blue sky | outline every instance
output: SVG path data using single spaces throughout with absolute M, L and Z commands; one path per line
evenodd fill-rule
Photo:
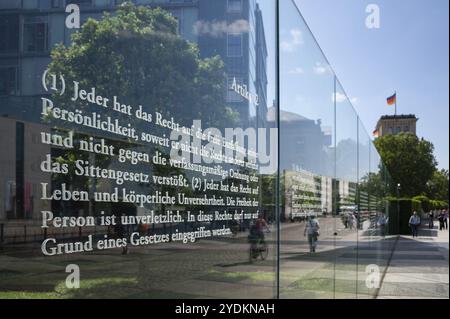
M 380 116 L 386 114 L 394 114 L 394 109 L 386 105 L 386 98 L 396 90 L 398 94 L 398 112 L 402 114 L 415 114 L 419 117 L 418 128 L 418 135 L 434 143 L 436 156 L 441 168 L 449 169 L 449 30 L 449 0 L 296 0 L 298 6 L 355 108 L 368 131 L 372 132 Z M 380 29 L 368 29 L 365 24 L 366 16 L 366 6 L 372 3 L 380 7 Z M 282 31 L 281 38 L 287 41 L 284 46 L 285 54 L 289 55 L 289 50 L 295 50 L 295 43 L 308 42 L 308 35 L 295 35 L 288 28 Z M 296 70 L 299 76 L 309 71 L 300 66 L 296 67 L 289 61 L 290 69 L 285 69 L 292 77 L 294 83 Z M 309 83 L 311 89 L 321 91 L 325 97 L 330 84 L 325 80 L 321 80 L 321 87 Z M 296 96 L 291 98 L 306 105 L 309 97 Z M 315 72 L 320 73 L 326 65 L 316 61 Z M 319 57 L 321 52 L 307 53 L 312 63 L 312 56 Z M 292 25 L 300 21 L 291 15 Z M 301 56 L 295 55 L 295 59 L 301 60 Z M 325 125 L 328 119 L 324 119 Z

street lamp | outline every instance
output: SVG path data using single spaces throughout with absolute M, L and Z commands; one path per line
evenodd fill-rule
M 401 185 L 399 182 L 397 185 L 397 219 L 398 235 L 400 235 L 400 202 L 400 191 Z

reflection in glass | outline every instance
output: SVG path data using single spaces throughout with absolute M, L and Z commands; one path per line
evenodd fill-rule
M 376 264 L 383 270 L 393 241 L 380 221 L 390 218 L 385 199 L 388 187 L 392 187 L 388 173 L 345 92 L 293 1 L 281 1 L 279 35 L 275 17 L 276 0 L 124 1 L 85 1 L 0 1 L 0 128 L 1 132 L 0 177 L 0 298 L 18 297 L 65 298 L 337 298 L 373 297 L 377 290 L 366 286 L 366 265 Z M 67 29 L 63 4 L 79 4 L 82 29 Z M 80 290 L 66 286 L 66 266 L 77 265 L 82 273 Z

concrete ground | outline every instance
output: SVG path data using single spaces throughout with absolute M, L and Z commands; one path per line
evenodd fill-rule
M 439 231 L 436 223 L 433 229 L 422 229 L 419 233 L 419 237 L 413 238 L 410 236 L 401 236 L 396 245 L 392 259 L 385 276 L 379 293 L 378 298 L 383 299 L 408 299 L 449 298 L 449 230 Z
M 54 257 L 43 257 L 38 244 L 26 244 L 0 248 L 0 298 L 186 298 L 274 298 L 276 294 L 276 232 L 266 235 L 270 248 L 268 259 L 249 263 L 249 246 L 246 233 L 241 233 L 234 237 L 200 241 L 194 244 L 185 245 L 172 243 L 147 247 L 131 248 L 129 255 L 121 255 L 120 249 Z M 397 237 L 381 237 L 365 223 L 362 230 L 345 229 L 338 218 L 321 218 L 321 233 L 317 252 L 310 255 L 307 241 L 303 235 L 304 223 L 287 223 L 281 225 L 280 276 L 280 297 L 296 299 L 329 298 L 373 298 L 378 295 L 385 298 L 413 295 L 412 290 L 416 292 L 417 297 L 448 297 L 448 233 L 445 241 L 443 234 L 436 233 L 436 237 L 424 235 L 413 241 L 405 236 L 397 244 L 391 266 L 386 269 Z M 81 289 L 68 289 L 65 284 L 66 275 L 65 268 L 69 264 L 80 265 L 81 279 Z M 388 270 L 380 290 L 367 284 L 368 270 L 375 264 L 381 274 Z

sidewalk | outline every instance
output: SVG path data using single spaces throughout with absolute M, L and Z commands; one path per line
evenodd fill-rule
M 378 297 L 380 299 L 417 299 L 440 298 L 449 298 L 449 231 L 439 231 L 435 224 L 434 229 L 422 229 L 419 233 L 419 237 L 414 239 L 410 236 L 401 236 L 398 241 L 389 267 L 382 283 Z

